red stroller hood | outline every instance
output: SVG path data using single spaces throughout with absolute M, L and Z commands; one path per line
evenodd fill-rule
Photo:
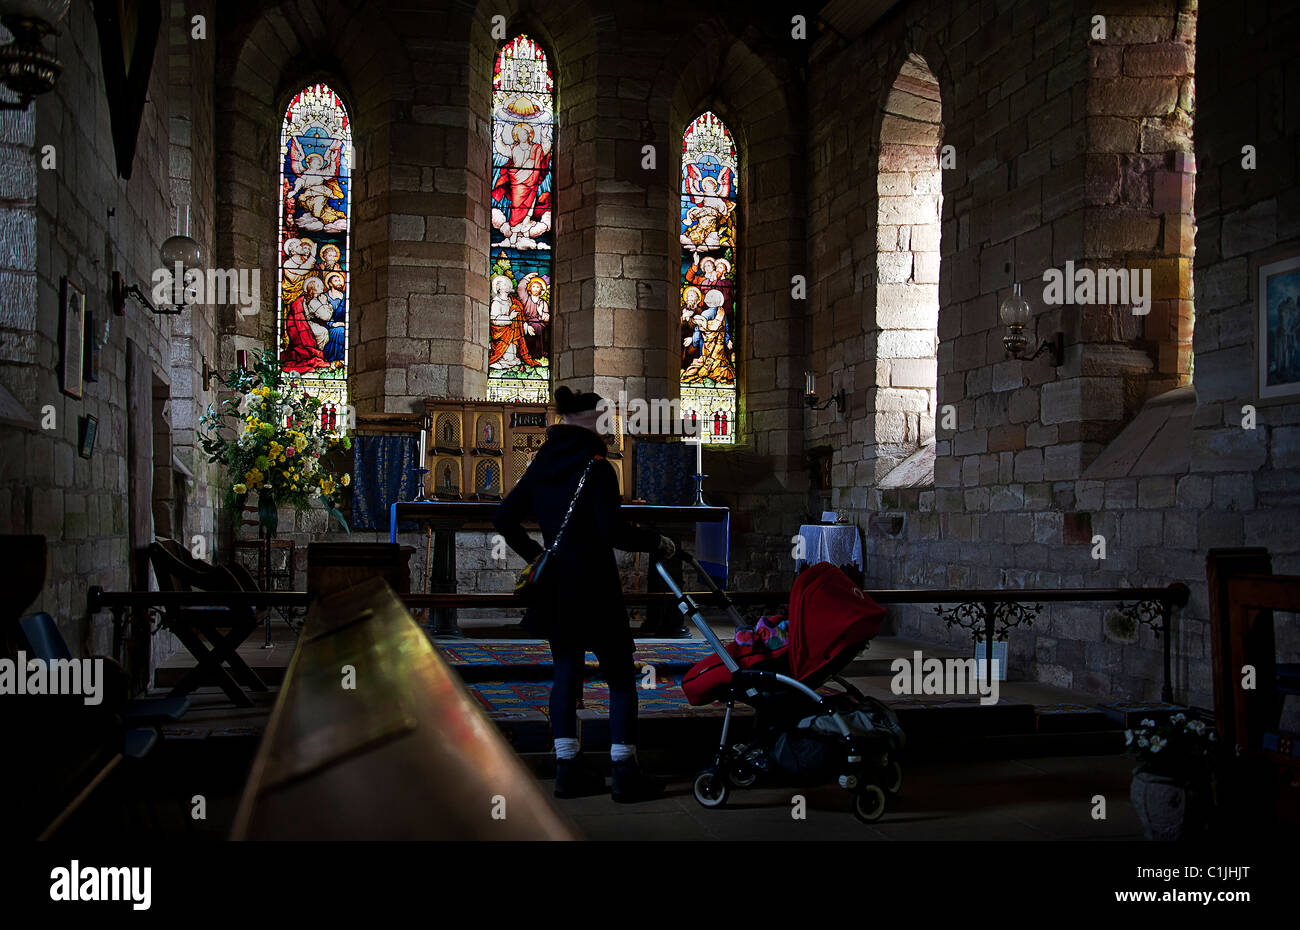
M 885 609 L 868 596 L 839 568 L 827 561 L 810 566 L 798 576 L 791 590 L 789 609 L 789 647 L 786 655 L 792 677 L 806 684 L 832 665 L 849 648 L 856 654 L 864 643 L 876 635 L 885 615 Z

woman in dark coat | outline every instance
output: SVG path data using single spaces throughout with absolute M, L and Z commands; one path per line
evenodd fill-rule
M 527 519 L 538 522 L 547 546 L 551 547 L 584 473 L 586 477 L 558 546 L 552 550 L 543 572 L 538 599 L 525 613 L 523 629 L 549 640 L 554 662 L 554 681 L 550 698 L 550 717 L 557 759 L 556 797 L 575 797 L 604 791 L 604 778 L 582 766 L 578 751 L 576 707 L 583 690 L 586 650 L 594 652 L 609 690 L 613 797 L 617 802 L 641 801 L 659 795 L 662 784 L 641 772 L 634 753 L 637 704 L 632 638 L 614 550 L 658 552 L 663 559 L 672 555 L 673 543 L 654 530 L 629 524 L 621 514 L 617 475 L 605 456 L 608 449 L 596 429 L 603 405 L 598 394 L 576 394 L 564 386 L 556 390 L 556 403 L 565 423 L 549 428 L 545 443 L 497 510 L 493 523 L 512 549 L 529 563 L 544 551 L 521 526 Z

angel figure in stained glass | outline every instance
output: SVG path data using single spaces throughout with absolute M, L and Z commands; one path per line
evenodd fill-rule
M 296 201 L 316 222 L 300 222 L 301 227 L 340 231 L 346 228 L 346 214 L 329 203 L 346 198 L 339 177 L 343 153 L 343 140 L 334 138 L 324 156 L 317 152 L 306 153 L 299 138 L 291 138 L 290 143 L 291 164 L 296 178 L 287 198 Z
M 723 168 L 716 177 L 704 174 L 699 164 L 686 164 L 685 169 L 689 203 L 682 220 L 681 244 L 690 251 L 715 250 L 734 241 L 733 218 L 734 204 L 729 199 L 732 183 L 731 168 Z

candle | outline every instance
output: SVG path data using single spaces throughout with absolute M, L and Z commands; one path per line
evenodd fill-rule
M 807 396 L 816 396 L 815 381 L 815 376 L 810 372 L 805 372 L 805 383 L 806 385 L 805 392 Z
M 696 443 L 697 448 L 696 461 L 696 475 L 703 476 L 702 465 L 702 457 L 703 441 L 701 437 Z

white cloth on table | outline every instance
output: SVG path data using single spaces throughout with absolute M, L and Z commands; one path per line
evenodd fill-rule
M 857 525 L 802 525 L 799 530 L 804 558 L 798 561 L 800 567 L 826 561 L 838 567 L 852 564 L 864 572 L 862 540 Z

